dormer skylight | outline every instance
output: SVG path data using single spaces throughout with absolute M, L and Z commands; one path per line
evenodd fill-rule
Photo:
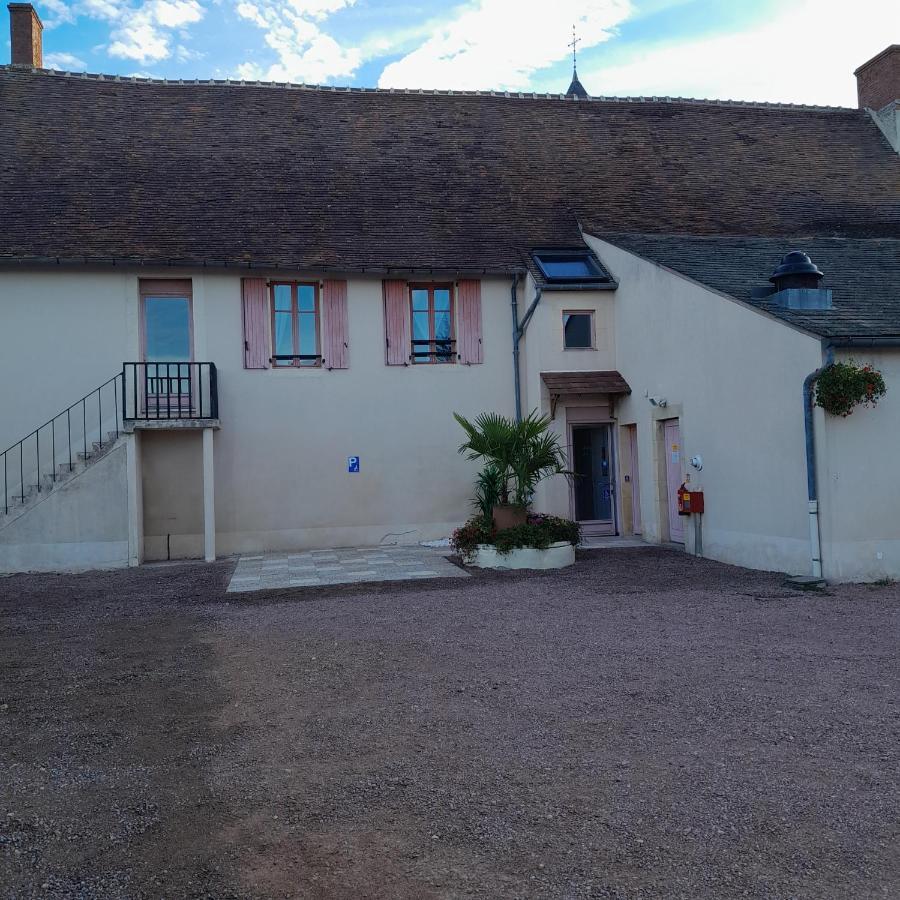
M 533 250 L 532 257 L 548 286 L 600 287 L 614 287 L 615 283 L 589 250 L 584 249 Z

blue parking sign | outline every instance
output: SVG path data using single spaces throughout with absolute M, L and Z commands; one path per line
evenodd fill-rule
M 355 456 L 348 457 L 347 469 L 348 473 L 358 473 L 360 470 L 360 457 Z

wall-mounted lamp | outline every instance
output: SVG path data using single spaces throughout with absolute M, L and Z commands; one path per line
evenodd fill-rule
M 652 397 L 652 396 L 648 398 L 651 405 L 655 407 L 662 408 L 667 408 L 667 399 L 663 397 Z
M 690 465 L 699 471 L 703 469 L 703 463 L 702 456 L 698 455 L 690 457 Z

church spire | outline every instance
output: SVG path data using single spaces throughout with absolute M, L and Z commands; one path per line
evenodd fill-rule
M 572 28 L 573 38 L 568 46 L 572 46 L 573 58 L 573 77 L 565 96 L 568 97 L 587 98 L 589 95 L 578 78 L 577 71 L 577 44 L 582 40 L 576 36 L 576 28 L 574 24 Z

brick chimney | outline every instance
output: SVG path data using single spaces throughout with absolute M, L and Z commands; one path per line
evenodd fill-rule
M 33 6 L 29 3 L 9 3 L 11 46 L 11 65 L 25 66 L 33 68 L 42 68 L 42 34 L 43 26 Z
M 854 73 L 857 79 L 858 99 L 859 107 L 868 111 L 895 150 L 900 154 L 900 44 L 893 44 L 858 68 Z
M 858 98 L 860 108 L 868 108 L 878 111 L 893 101 L 900 101 L 900 44 L 893 44 L 855 70 L 854 74 L 857 79 Z

